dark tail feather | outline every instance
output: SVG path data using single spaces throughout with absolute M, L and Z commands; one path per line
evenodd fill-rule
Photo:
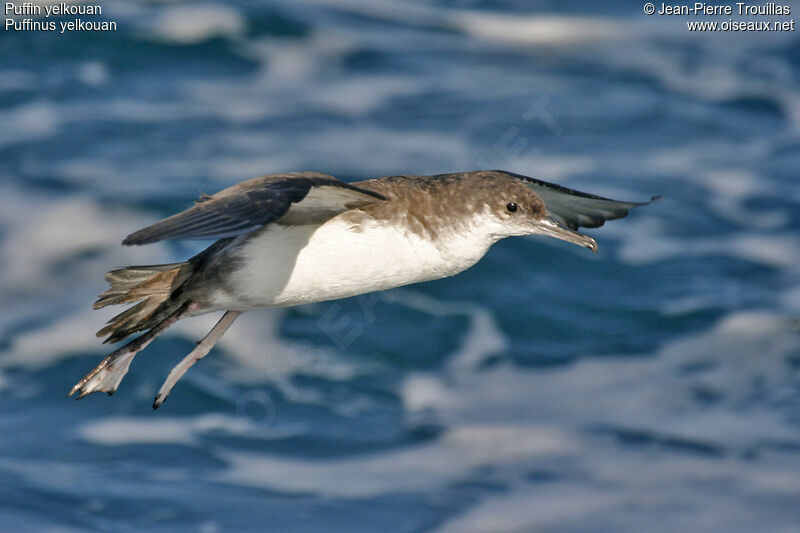
M 197 265 L 192 262 L 183 262 L 170 264 L 129 267 L 108 272 L 105 277 L 110 286 L 98 299 L 94 304 L 95 310 L 110 305 L 138 302 L 133 306 L 109 320 L 106 326 L 97 333 L 97 337 L 109 336 L 103 343 L 112 343 L 123 339 L 133 333 L 150 328 L 185 303 L 185 298 L 181 298 L 179 289 L 193 273 Z

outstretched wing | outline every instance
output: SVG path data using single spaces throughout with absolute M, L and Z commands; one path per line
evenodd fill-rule
M 311 172 L 296 172 L 264 176 L 239 183 L 210 196 L 203 195 L 193 207 L 131 234 L 123 241 L 123 245 L 141 245 L 167 239 L 195 239 L 232 237 L 253 231 L 279 220 L 283 223 L 300 224 L 317 223 L 328 219 L 346 210 L 385 200 L 380 194 L 350 185 L 326 174 Z
M 587 193 L 521 175 L 512 174 L 522 180 L 540 196 L 551 215 L 564 225 L 574 230 L 584 227 L 592 228 L 602 226 L 606 221 L 625 217 L 631 208 L 648 204 L 660 199 L 660 196 L 653 196 L 649 202 L 628 202 L 618 201 Z

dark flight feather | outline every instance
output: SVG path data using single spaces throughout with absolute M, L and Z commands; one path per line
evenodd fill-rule
M 141 245 L 167 239 L 191 239 L 231 237 L 251 232 L 286 217 L 285 222 L 293 224 L 316 223 L 353 208 L 386 199 L 380 194 L 350 185 L 326 174 L 314 172 L 297 172 L 270 175 L 252 179 L 230 187 L 210 196 L 203 194 L 193 207 L 131 234 L 122 243 L 126 245 Z
M 572 189 L 556 184 L 508 172 L 503 172 L 521 180 L 538 194 L 542 199 L 551 215 L 564 225 L 576 231 L 581 227 L 593 228 L 602 226 L 606 221 L 626 217 L 630 208 L 646 205 L 662 198 L 654 195 L 649 202 L 626 202 L 614 200 Z

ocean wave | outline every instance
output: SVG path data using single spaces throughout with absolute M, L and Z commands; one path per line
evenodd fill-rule
M 6 148 L 10 145 L 40 140 L 53 137 L 61 130 L 59 107 L 51 101 L 41 99 L 34 101 L 28 102 L 7 110 L 0 110 L 0 120 L 5 126 L 0 133 L 0 148 Z
M 258 428 L 243 417 L 218 414 L 206 414 L 193 417 L 177 416 L 159 418 L 109 417 L 82 425 L 78 431 L 80 438 L 87 442 L 101 446 L 109 446 L 147 444 L 177 444 L 193 446 L 199 446 L 203 435 L 209 434 L 230 436 L 241 435 L 253 435 Z
M 219 477 L 220 481 L 240 486 L 258 487 L 288 493 L 312 493 L 328 497 L 357 498 L 373 497 L 378 495 L 437 489 L 464 479 L 481 467 L 514 470 L 517 463 L 533 459 L 550 460 L 578 451 L 571 439 L 557 428 L 542 426 L 519 427 L 508 424 L 464 425 L 448 430 L 435 442 L 375 455 L 324 461 L 310 461 L 251 453 L 224 453 L 223 457 L 230 467 Z M 346 478 L 346 483 L 336 482 Z
M 221 4 L 193 4 L 191 5 L 169 5 L 157 10 L 153 10 L 154 19 L 147 25 L 148 30 L 146 34 L 152 39 L 166 43 L 186 45 L 199 43 L 217 37 L 233 37 L 242 36 L 247 28 L 246 19 L 236 8 Z
M 800 433 L 770 409 L 770 398 L 777 399 L 793 387 L 793 378 L 786 373 L 787 358 L 800 347 L 800 336 L 792 330 L 787 317 L 766 312 L 739 312 L 729 314 L 706 331 L 669 342 L 649 357 L 625 358 L 587 358 L 567 367 L 544 370 L 525 371 L 510 365 L 500 365 L 478 372 L 452 372 L 439 379 L 438 394 L 429 374 L 411 374 L 403 386 L 404 403 L 412 410 L 433 410 L 442 423 L 450 424 L 487 417 L 511 417 L 519 422 L 529 419 L 537 423 L 554 420 L 573 428 L 603 426 L 635 427 L 643 431 L 712 443 L 723 449 L 743 449 L 768 440 L 800 442 Z M 718 399 L 713 405 L 700 409 L 702 402 L 695 394 L 702 388 L 714 391 Z M 757 389 L 763 396 L 745 412 L 737 411 L 739 403 L 750 399 Z M 690 374 L 684 370 L 694 367 L 699 371 Z M 520 408 L 535 404 L 535 409 Z M 709 426 L 709 417 L 716 421 Z

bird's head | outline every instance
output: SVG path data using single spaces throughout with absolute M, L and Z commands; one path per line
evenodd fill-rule
M 597 251 L 597 242 L 591 237 L 578 232 L 565 225 L 549 211 L 542 197 L 521 176 L 499 171 L 480 173 L 491 185 L 485 200 L 489 208 L 491 231 L 495 237 L 500 238 L 538 234 L 553 237 Z

